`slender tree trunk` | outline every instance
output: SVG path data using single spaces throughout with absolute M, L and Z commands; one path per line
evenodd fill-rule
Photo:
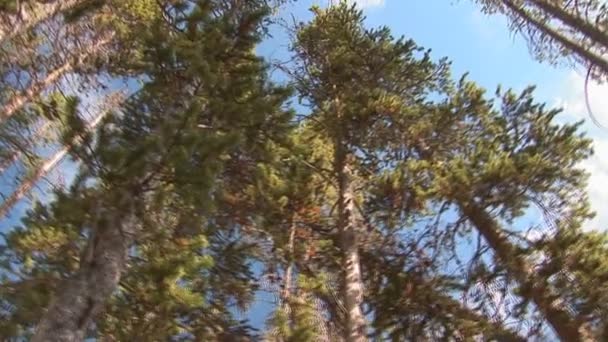
M 582 18 L 567 12 L 560 8 L 550 1 L 542 0 L 528 0 L 538 8 L 542 10 L 546 13 L 559 20 L 576 31 L 580 32 L 590 39 L 604 48 L 608 48 L 608 34 L 595 25 Z
M 291 295 L 293 278 L 294 254 L 295 245 L 296 221 L 296 214 L 293 214 L 290 224 L 289 236 L 287 248 L 288 250 L 288 261 L 287 267 L 285 271 L 284 282 L 284 287 L 281 295 L 283 308 L 286 312 L 286 314 L 289 314 L 288 310 L 290 295 Z
M 77 66 L 83 62 L 83 60 L 99 52 L 106 44 L 110 42 L 112 35 L 110 35 L 100 39 L 93 44 L 80 51 L 74 60 L 71 59 L 67 61 L 62 65 L 48 74 L 46 77 L 41 80 L 33 82 L 26 90 L 19 94 L 12 97 L 8 101 L 3 107 L 0 113 L 0 123 L 8 119 L 27 104 L 37 97 L 46 89 L 57 82 L 61 77 L 70 72 Z
M 523 296 L 533 302 L 548 322 L 553 328 L 562 341 L 573 342 L 584 341 L 581 324 L 575 321 L 564 309 L 557 306 L 548 290 L 536 281 L 533 271 L 519 253 L 518 249 L 511 243 L 503 233 L 499 225 L 484 209 L 480 208 L 473 204 L 466 204 L 460 203 L 460 207 L 463 213 L 473 224 L 486 241 L 495 254 L 500 263 L 505 267 L 518 283 L 522 286 L 526 286 L 530 289 L 522 293 Z
M 530 15 L 529 13 L 515 4 L 510 0 L 502 0 L 503 4 L 510 10 L 525 21 L 549 37 L 553 39 L 564 47 L 570 50 L 593 66 L 598 67 L 604 74 L 608 74 L 608 60 L 605 59 L 588 50 L 556 31 L 549 27 Z
M 22 199 L 34 186 L 41 178 L 48 174 L 48 172 L 54 169 L 61 160 L 67 155 L 69 148 L 65 147 L 56 153 L 50 158 L 45 161 L 41 167 L 37 169 L 35 173 L 25 179 L 19 186 L 0 206 L 0 218 L 5 217 L 18 201 Z
M 11 117 L 13 115 L 19 110 L 23 108 L 25 104 L 32 101 L 37 96 L 45 89 L 56 82 L 65 74 L 73 70 L 75 64 L 71 61 L 68 61 L 50 73 L 43 79 L 30 85 L 25 91 L 20 94 L 13 96 L 5 105 L 0 114 L 0 123 Z
M 292 304 L 293 299 L 291 297 L 292 294 L 293 270 L 295 260 L 294 257 L 295 237 L 296 229 L 296 214 L 293 214 L 289 224 L 289 234 L 287 246 L 287 262 L 283 279 L 283 288 L 280 293 L 281 303 L 281 309 L 287 319 L 290 329 L 293 329 L 294 321 L 294 314 Z M 285 336 L 280 335 L 279 341 L 286 341 Z
M 24 32 L 53 17 L 58 14 L 71 8 L 84 1 L 85 0 L 55 0 L 43 2 L 34 1 L 30 4 L 24 5 L 30 8 L 21 8 L 18 14 L 6 15 L 7 14 L 0 16 L 0 43 Z
M 134 230 L 134 225 L 132 221 L 133 213 L 125 210 L 129 205 L 127 196 L 118 201 L 124 205 L 109 209 L 104 215 L 103 221 L 91 235 L 87 251 L 81 261 L 81 267 L 75 275 L 65 280 L 65 284 L 59 291 L 39 323 L 32 342 L 80 342 L 85 340 L 89 328 L 97 315 L 103 311 L 105 304 L 118 287 L 121 275 L 125 268 L 129 248 L 133 242 Z
M 366 321 L 362 311 L 363 297 L 363 285 L 359 259 L 358 228 L 358 223 L 356 219 L 355 200 L 353 181 L 353 172 L 350 159 L 352 158 L 343 146 L 337 146 L 336 157 L 336 168 L 339 186 L 338 208 L 339 212 L 338 229 L 343 256 L 342 264 L 343 270 L 343 299 L 346 312 L 345 337 L 346 342 L 359 342 L 366 341 Z
M 329 342 L 338 340 L 337 334 L 332 334 L 333 330 L 331 326 L 332 320 L 327 318 L 327 312 L 333 317 L 338 317 L 334 314 L 335 311 L 323 305 L 323 301 L 320 297 L 318 293 L 310 293 L 308 297 L 303 297 L 308 301 L 308 305 L 313 305 L 315 312 L 315 324 L 319 335 L 316 336 L 317 342 Z M 308 265 L 312 253 L 306 252 L 301 261 L 301 265 Z M 332 306 L 336 301 L 337 297 L 331 297 L 333 300 L 324 299 L 327 306 Z M 313 276 L 310 272 L 308 275 Z M 294 258 L 294 266 L 296 264 Z M 295 239 L 295 233 L 294 235 L 294 241 Z
M 59 164 L 68 153 L 72 147 L 80 143 L 81 138 L 77 138 L 69 145 L 64 147 L 43 163 L 42 166 L 37 169 L 35 173 L 26 178 L 19 186 L 0 206 L 0 219 L 5 217 L 14 206 L 17 203 L 34 187 L 41 178 L 45 176 Z M 102 111 L 94 120 L 90 122 L 85 131 L 91 132 L 98 125 L 108 112 L 109 111 Z
M 44 135 L 50 126 L 50 121 L 45 120 L 45 122 L 36 129 L 32 137 L 26 138 L 29 140 L 26 146 L 20 146 L 20 148 L 15 147 L 15 148 L 6 159 L 0 161 L 0 174 L 3 172 L 15 162 L 20 159 L 23 154 L 29 154 L 28 149 L 32 148 L 37 137 Z

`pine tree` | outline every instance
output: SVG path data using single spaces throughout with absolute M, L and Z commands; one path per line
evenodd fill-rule
M 40 322 L 34 340 L 78 340 L 84 337 L 88 328 L 118 285 L 136 235 L 143 234 L 140 220 L 144 219 L 150 201 L 164 193 L 157 189 L 166 189 L 184 205 L 203 212 L 210 209 L 208 200 L 216 188 L 215 181 L 224 164 L 234 162 L 242 169 L 248 161 L 236 151 L 246 145 L 253 155 L 262 151 L 253 149 L 263 143 L 264 134 L 280 131 L 280 123 L 286 116 L 280 108 L 287 92 L 269 84 L 264 75 L 264 65 L 252 52 L 252 48 L 259 38 L 259 29 L 267 11 L 266 5 L 252 3 L 244 7 L 234 5 L 228 8 L 197 6 L 182 19 L 186 24 L 186 30 L 180 34 L 164 31 L 162 26 L 148 35 L 150 50 L 147 56 L 151 81 L 129 101 L 118 120 L 116 130 L 101 129 L 95 153 L 79 157 L 83 160 L 97 162 L 88 164 L 83 178 L 97 179 L 96 206 L 102 211 L 100 218 L 91 222 L 87 247 L 78 270 L 66 279 L 66 291 L 58 293 Z M 242 259 L 231 256 L 221 260 L 230 263 L 224 268 L 245 267 Z M 235 173 L 229 182 L 235 182 L 241 178 Z
M 499 109 L 494 109 L 491 103 L 483 99 L 483 91 L 470 83 L 462 81 L 452 101 L 458 110 L 456 116 L 453 109 L 445 112 L 445 127 L 452 125 L 453 134 L 446 133 L 446 139 L 441 142 L 446 145 L 447 160 L 440 157 L 441 153 L 425 153 L 428 160 L 434 159 L 437 175 L 437 193 L 456 206 L 462 215 L 482 237 L 493 252 L 497 268 L 505 270 L 508 277 L 518 284 L 516 294 L 528 302 L 532 302 L 562 340 L 576 341 L 585 339 L 585 319 L 569 312 L 558 301 L 566 301 L 565 295 L 546 285 L 550 278 L 545 278 L 534 271 L 528 257 L 535 250 L 514 242 L 513 233 L 504 226 L 522 216 L 531 205 L 547 208 L 561 220 L 572 222 L 559 229 L 580 230 L 582 222 L 590 216 L 582 189 L 584 185 L 584 172 L 576 168 L 576 163 L 590 154 L 589 141 L 578 133 L 579 124 L 560 126 L 552 122 L 559 111 L 547 109 L 533 100 L 531 87 L 518 96 L 509 91 L 501 96 Z M 469 132 L 464 138 L 461 133 L 463 129 Z M 474 111 L 477 118 L 469 116 Z M 452 122 L 447 124 L 450 117 Z
M 260 218 L 257 226 L 272 243 L 271 249 L 263 257 L 271 283 L 275 285 L 278 304 L 275 312 L 269 320 L 269 330 L 266 338 L 271 341 L 331 341 L 324 317 L 323 299 L 316 293 L 324 288 L 323 274 L 312 274 L 315 255 L 322 255 L 328 252 L 333 242 L 321 231 L 326 224 L 322 212 L 332 196 L 325 178 L 319 171 L 330 165 L 330 151 L 324 148 L 324 144 L 306 124 L 301 124 L 291 136 L 289 140 L 273 144 L 273 162 L 258 166 L 256 186 L 252 187 L 250 193 Z
M 313 21 L 299 29 L 293 48 L 297 61 L 296 69 L 293 73 L 300 95 L 307 100 L 313 111 L 310 117 L 311 125 L 321 134 L 325 136 L 333 151 L 331 170 L 328 176 L 336 190 L 336 237 L 341 255 L 341 298 L 344 309 L 344 338 L 348 341 L 361 341 L 366 339 L 368 329 L 362 306 L 364 301 L 363 287 L 364 277 L 361 273 L 360 251 L 363 246 L 364 226 L 360 208 L 361 200 L 357 193 L 365 184 L 363 176 L 374 172 L 382 166 L 373 163 L 376 156 L 382 154 L 385 142 L 381 134 L 397 121 L 406 122 L 411 119 L 406 106 L 422 102 L 426 94 L 434 89 L 440 89 L 445 76 L 445 65 L 435 63 L 411 41 L 393 40 L 388 29 L 364 30 L 362 13 L 343 2 L 326 10 L 313 9 L 316 15 Z

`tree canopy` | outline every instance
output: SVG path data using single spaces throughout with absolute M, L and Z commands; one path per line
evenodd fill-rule
M 394 37 L 388 27 L 367 27 L 362 10 L 345 0 L 327 7 L 311 7 L 312 20 L 288 25 L 290 61 L 276 66 L 256 52 L 286 1 L 247 0 L 7 1 L 0 1 L 0 172 L 9 179 L 0 207 L 2 219 L 51 172 L 73 170 L 65 185 L 49 189 L 48 199 L 35 202 L 14 226 L 0 230 L 0 338 L 9 341 L 286 341 L 603 341 L 608 335 L 608 235 L 583 228 L 593 216 L 585 190 L 588 175 L 579 165 L 594 153 L 580 123 L 558 122 L 559 109 L 537 101 L 534 88 L 488 92 L 465 75 L 454 76 L 449 61 L 406 37 Z M 606 70 L 588 56 L 602 56 L 603 8 L 593 1 L 572 5 L 546 1 L 504 1 L 479 1 L 487 11 L 505 13 L 530 40 L 541 58 L 573 57 L 601 77 Z M 251 321 L 251 307 L 270 298 L 270 312 L 262 326 Z M 585 49 L 571 48 L 552 33 L 580 43 Z M 542 221 L 526 220 L 532 211 L 542 214 Z M 287 80 L 280 83 L 272 73 L 277 68 Z M 545 26 L 558 21 L 562 24 L 555 32 Z

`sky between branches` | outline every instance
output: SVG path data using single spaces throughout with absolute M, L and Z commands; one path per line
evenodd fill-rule
M 573 70 L 568 66 L 555 67 L 535 61 L 530 55 L 524 41 L 509 31 L 505 18 L 495 16 L 489 17 L 481 13 L 478 7 L 468 0 L 350 0 L 365 10 L 368 26 L 373 27 L 384 25 L 389 26 L 395 36 L 404 35 L 415 40 L 421 46 L 432 49 L 435 60 L 446 55 L 453 63 L 453 74 L 456 79 L 467 71 L 470 78 L 486 88 L 491 94 L 499 83 L 504 88 L 513 88 L 518 91 L 529 85 L 537 85 L 536 98 L 546 102 L 553 107 L 563 107 L 564 111 L 559 118 L 564 121 L 586 120 L 584 127 L 594 140 L 595 155 L 581 165 L 591 173 L 588 189 L 593 208 L 599 214 L 587 227 L 607 229 L 608 225 L 608 210 L 601 205 L 608 202 L 608 157 L 608 130 L 597 127 L 591 122 L 585 103 L 583 70 Z M 267 58 L 280 61 L 288 58 L 287 45 L 289 39 L 281 27 L 274 27 L 271 31 L 272 37 L 264 42 L 258 49 L 259 53 Z M 598 121 L 608 127 L 608 86 L 591 83 L 588 90 L 589 98 L 593 113 Z M 290 22 L 292 16 L 298 20 L 307 20 L 312 16 L 308 9 L 313 5 L 325 6 L 335 0 L 301 0 L 281 11 L 280 15 Z M 28 200 L 24 200 L 12 210 L 11 214 L 0 226 L 7 228 L 18 224 L 19 218 L 30 204 Z M 63 162 L 59 170 L 55 170 L 55 175 L 63 174 L 63 179 L 68 182 L 73 170 L 73 164 Z M 49 188 L 43 184 L 39 184 L 39 188 Z M 50 180 L 58 177 L 50 175 Z

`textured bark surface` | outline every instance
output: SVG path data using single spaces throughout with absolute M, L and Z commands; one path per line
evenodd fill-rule
M 104 220 L 105 224 L 98 226 L 90 238 L 86 254 L 81 261 L 81 268 L 73 277 L 66 279 L 50 306 L 39 323 L 32 342 L 41 342 L 45 341 L 54 342 L 82 342 L 86 337 L 87 331 L 94 319 L 103 309 L 106 302 L 117 288 L 120 280 L 121 274 L 125 268 L 129 247 L 132 243 L 134 226 L 129 218 L 130 214 L 118 212 L 115 208 L 113 213 L 104 213 Z
M 349 160 L 349 156 L 339 148 L 336 155 L 339 189 L 338 207 L 339 213 L 338 230 L 343 256 L 342 264 L 343 272 L 342 288 L 346 320 L 344 336 L 346 342 L 357 342 L 366 341 L 366 321 L 362 311 L 363 297 L 363 287 L 359 256 L 358 233 L 358 222 L 356 218 L 355 197 L 353 182 L 353 172 Z
M 291 220 L 290 225 L 289 235 L 287 248 L 288 250 L 288 256 L 289 258 L 287 267 L 285 271 L 284 280 L 284 287 L 281 294 L 283 305 L 283 310 L 289 311 L 288 304 L 291 294 L 293 278 L 294 252 L 295 245 L 296 223 L 296 215 L 294 214 Z M 285 312 L 288 314 L 290 312 Z
M 483 209 L 471 204 L 466 205 L 461 205 L 461 209 L 464 214 L 473 224 L 486 241 L 495 254 L 500 263 L 512 274 L 517 282 L 521 285 L 528 285 L 530 290 L 521 294 L 534 303 L 562 341 L 574 342 L 579 341 L 584 341 L 584 335 L 581 330 L 581 325 L 574 320 L 564 309 L 558 307 L 555 302 L 551 299 L 551 295 L 547 289 L 543 287 L 535 280 L 536 278 L 526 261 L 519 255 L 517 249 L 507 238 L 503 233 L 498 223 Z

